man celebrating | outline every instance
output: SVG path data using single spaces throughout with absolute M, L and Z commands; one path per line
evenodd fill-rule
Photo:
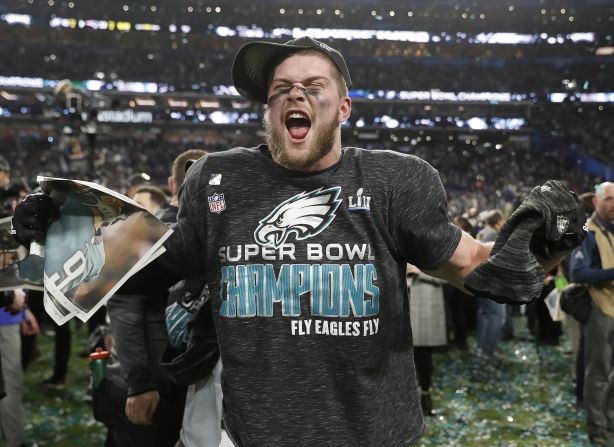
M 165 245 L 168 251 L 125 285 L 123 293 L 169 285 L 181 277 L 207 277 L 223 368 L 224 420 L 227 432 L 236 446 L 403 446 L 415 442 L 425 431 L 415 379 L 404 267 L 408 262 L 438 277 L 486 296 L 517 302 L 537 296 L 543 283 L 543 270 L 533 252 L 552 263 L 583 239 L 584 215 L 575 197 L 555 181 L 536 189 L 516 216 L 501 232 L 495 248 L 475 241 L 448 220 L 445 192 L 436 171 L 422 159 L 389 151 L 373 151 L 341 147 L 341 125 L 350 115 L 352 102 L 347 93 L 352 81 L 341 53 L 307 36 L 282 44 L 252 41 L 239 50 L 232 69 L 234 85 L 243 97 L 269 105 L 264 119 L 267 145 L 216 152 L 197 161 L 189 170 L 183 186 L 177 227 Z M 13 222 L 20 240 L 43 237 L 45 197 L 31 197 Z
M 614 357 L 614 183 L 605 182 L 597 186 L 594 199 L 595 211 L 588 221 L 589 232 L 582 245 L 573 252 L 570 263 L 571 278 L 575 282 L 589 284 L 589 292 L 593 303 L 588 322 L 584 325 L 585 356 L 586 360 L 584 394 L 587 418 L 587 430 L 590 438 L 594 443 L 611 445 L 614 441 L 614 421 L 610 416 L 614 408 L 614 377 L 613 373 Z

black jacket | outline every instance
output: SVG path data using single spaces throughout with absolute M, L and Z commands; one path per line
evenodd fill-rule
M 207 301 L 194 316 L 188 327 L 192 332 L 192 342 L 182 351 L 171 348 L 168 342 L 161 358 L 162 366 L 172 378 L 174 382 L 180 385 L 187 385 L 195 383 L 210 374 L 219 359 L 219 352 L 211 308 L 211 303 Z M 134 300 L 133 293 L 140 293 L 144 290 L 158 290 L 171 286 L 181 279 L 173 276 L 164 265 L 155 260 L 126 282 L 118 292 L 120 299 Z M 182 296 L 200 294 L 205 284 L 204 278 L 191 278 L 186 281 L 181 281 L 185 290 L 182 294 L 176 284 L 173 288 L 173 296 L 168 299 L 180 300 Z M 164 205 L 155 215 L 166 224 L 171 225 L 176 222 L 178 208 L 170 205 Z M 108 301 L 113 311 L 115 297 Z
M 193 384 L 210 375 L 219 358 L 219 352 L 211 308 L 211 303 L 207 300 L 203 306 L 197 311 L 188 327 L 192 334 L 192 340 L 185 349 L 180 351 L 172 348 L 168 345 L 161 358 L 161 364 L 178 385 L 188 385 Z M 173 292 L 169 297 L 169 304 L 180 299 L 200 296 L 203 292 L 206 282 L 204 278 L 191 278 L 181 281 L 172 288 Z M 176 223 L 178 208 L 167 205 L 160 208 L 156 216 L 166 224 Z
M 111 323 L 111 330 L 114 342 L 110 360 L 106 369 L 106 377 L 120 387 L 127 389 L 128 396 L 141 394 L 147 391 L 158 390 L 161 394 L 171 392 L 172 382 L 170 375 L 160 366 L 159 361 L 168 341 L 164 312 L 166 304 L 166 293 L 161 293 L 157 296 L 134 295 L 112 296 L 107 303 L 107 310 Z
M 147 391 L 156 390 L 163 394 L 171 391 L 173 386 L 171 376 L 160 366 L 160 359 L 167 345 L 168 339 L 165 318 L 165 311 L 168 295 L 166 289 L 158 292 L 145 295 L 115 295 L 107 301 L 107 310 L 114 342 L 110 360 L 106 369 L 106 377 L 120 387 L 127 389 L 128 396 L 137 395 Z M 176 220 L 177 208 L 167 205 L 159 211 L 164 213 L 161 220 L 165 223 L 170 224 Z

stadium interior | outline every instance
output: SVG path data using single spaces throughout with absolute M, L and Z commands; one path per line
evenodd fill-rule
M 265 1 L 157 0 L 2 0 L 0 10 L 0 153 L 10 162 L 13 181 L 34 186 L 37 174 L 90 180 L 124 193 L 133 174 L 147 172 L 156 184 L 165 185 L 173 158 L 184 150 L 196 148 L 215 152 L 238 146 L 252 147 L 265 141 L 261 121 L 265 106 L 242 99 L 231 84 L 230 70 L 234 55 L 245 42 L 258 39 L 282 42 L 309 34 L 343 52 L 352 76 L 352 115 L 342 128 L 343 144 L 375 150 L 389 149 L 422 157 L 438 170 L 448 194 L 450 216 L 465 214 L 470 209 L 514 208 L 529 190 L 549 179 L 561 179 L 577 194 L 591 190 L 595 184 L 614 178 L 614 2 L 605 0 L 414 0 L 350 0 L 269 0 Z M 578 434 L 553 440 L 551 434 L 541 438 L 538 434 L 515 433 L 508 438 L 487 437 L 472 445 L 529 445 L 583 445 Z M 469 445 L 445 434 L 450 420 L 437 420 L 433 438 L 425 437 L 426 445 Z M 569 415 L 565 427 L 578 426 L 582 420 Z M 40 445 L 75 445 L 60 436 L 60 442 Z M 451 363 L 460 368 L 462 359 L 454 357 Z

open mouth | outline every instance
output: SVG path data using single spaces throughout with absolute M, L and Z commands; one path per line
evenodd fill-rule
M 311 125 L 311 121 L 307 114 L 297 111 L 293 111 L 286 114 L 285 124 L 288 131 L 292 139 L 296 140 L 300 140 L 304 139 L 307 135 L 310 129 Z

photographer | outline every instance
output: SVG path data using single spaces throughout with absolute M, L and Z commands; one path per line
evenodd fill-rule
M 94 95 L 86 90 L 75 87 L 69 79 L 63 79 L 57 83 L 53 91 L 54 101 L 63 130 L 58 142 L 68 168 L 70 178 L 95 177 L 95 171 L 96 122 L 97 111 L 95 103 L 104 102 L 104 98 Z

